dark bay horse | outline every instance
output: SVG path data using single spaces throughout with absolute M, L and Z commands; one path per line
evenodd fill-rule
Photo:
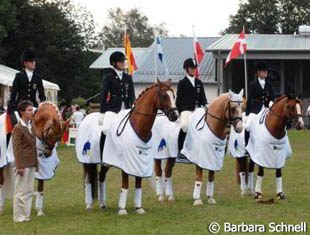
M 258 201 L 262 201 L 262 184 L 264 173 L 264 168 L 276 169 L 276 195 L 277 199 L 282 200 L 286 198 L 282 188 L 282 173 L 281 168 L 283 168 L 286 160 L 292 153 L 286 131 L 288 125 L 294 126 L 298 130 L 303 129 L 304 125 L 302 118 L 302 102 L 294 97 L 283 95 L 276 100 L 270 109 L 268 109 L 259 116 L 258 115 L 259 121 L 257 125 L 251 123 L 251 133 L 248 150 L 252 159 L 259 167 L 255 189 L 255 193 L 254 198 Z M 265 152 L 265 153 L 257 151 L 257 149 L 250 151 L 252 143 L 254 145 L 260 145 L 260 149 L 268 149 L 270 144 L 270 150 Z M 268 134 L 261 139 L 261 137 L 264 133 Z M 254 132 L 252 136 L 252 131 Z M 267 136 L 271 135 L 271 137 Z
M 39 140 L 39 146 L 37 142 L 37 151 L 43 153 L 37 155 L 41 157 L 47 158 L 51 155 L 54 148 L 56 144 L 61 138 L 65 124 L 63 122 L 59 111 L 57 106 L 50 102 L 42 102 L 39 106 L 34 115 L 32 122 L 31 121 L 33 131 L 36 136 Z M 36 199 L 36 203 L 37 215 L 40 216 L 44 215 L 43 210 L 43 199 L 44 179 L 38 179 L 38 191 Z M 0 206 L 0 212 L 4 210 L 4 193 L 0 191 L 0 202 L 2 202 Z M 4 177 L 3 173 L 4 167 L 0 169 L 0 189 L 4 182 Z M 41 166 L 43 167 L 39 158 L 39 171 Z
M 243 128 L 241 116 L 242 112 L 243 98 L 243 89 L 238 95 L 230 91 L 221 95 L 213 100 L 210 104 L 208 109 L 204 112 L 202 118 L 199 113 L 194 112 L 189 126 L 188 135 L 185 140 L 184 146 L 181 152 L 188 160 L 196 165 L 196 179 L 193 194 L 194 206 L 204 204 L 200 197 L 203 177 L 203 169 L 207 169 L 209 172 L 206 193 L 209 204 L 215 204 L 216 202 L 213 196 L 214 192 L 214 179 L 215 171 L 221 170 L 225 153 L 226 141 L 226 127 L 228 123 L 232 124 L 236 132 L 240 133 Z
M 175 121 L 178 117 L 172 106 L 173 101 L 171 100 L 173 92 L 172 88 L 170 87 L 171 81 L 162 82 L 158 80 L 157 83 L 148 88 L 141 93 L 137 99 L 133 107 L 129 113 L 127 125 L 130 125 L 140 140 L 146 143 L 151 139 L 152 134 L 151 130 L 158 110 L 162 110 L 170 120 Z M 99 174 L 99 195 L 100 207 L 104 209 L 105 205 L 105 185 L 106 174 L 111 165 L 105 163 L 107 157 L 104 153 L 109 136 L 107 136 L 103 153 L 102 160 L 104 164 L 102 164 Z M 119 204 L 119 215 L 127 215 L 126 204 L 129 185 L 129 174 L 122 169 L 122 186 Z M 134 175 L 136 180 L 135 183 L 135 202 L 136 212 L 140 215 L 146 213 L 142 207 L 142 177 L 139 175 Z M 87 178 L 91 179 L 90 171 L 86 169 L 85 174 Z M 133 160 L 136 156 L 132 156 Z M 122 149 L 122 146 L 118 147 Z M 123 149 L 124 152 L 127 149 Z M 149 160 L 153 162 L 153 159 Z

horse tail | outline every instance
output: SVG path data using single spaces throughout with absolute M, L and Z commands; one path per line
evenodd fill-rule
M 97 164 L 83 164 L 84 172 L 84 178 L 86 182 L 91 184 L 91 188 L 92 196 L 93 199 L 97 198 L 98 186 L 98 177 Z

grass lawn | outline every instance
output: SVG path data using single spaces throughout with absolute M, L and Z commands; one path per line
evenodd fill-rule
M 114 168 L 108 173 L 108 208 L 104 210 L 99 209 L 97 201 L 92 212 L 85 212 L 82 165 L 77 162 L 75 155 L 75 149 L 71 147 L 60 146 L 58 151 L 61 162 L 57 170 L 55 178 L 45 184 L 44 217 L 36 217 L 33 209 L 32 214 L 32 221 L 28 223 L 16 224 L 12 222 L 12 200 L 6 200 L 5 214 L 0 217 L 0 235 L 37 234 L 45 235 L 72 234 L 86 235 L 91 234 L 111 234 L 115 235 L 144 234 L 172 234 L 180 235 L 209 234 L 208 225 L 215 221 L 223 227 L 224 222 L 268 225 L 270 222 L 296 224 L 304 221 L 308 222 L 308 233 L 294 233 L 297 234 L 310 234 L 310 131 L 290 131 L 289 135 L 293 151 L 293 157 L 287 161 L 283 174 L 283 186 L 287 199 L 271 205 L 257 204 L 252 197 L 241 198 L 239 187 L 236 182 L 235 173 L 235 161 L 230 157 L 225 158 L 223 170 L 215 175 L 215 193 L 216 205 L 205 205 L 198 207 L 192 206 L 192 193 L 194 184 L 195 170 L 194 165 L 176 164 L 173 176 L 176 201 L 172 203 L 159 204 L 155 195 L 153 178 L 143 180 L 143 205 L 147 213 L 143 216 L 135 214 L 133 206 L 133 181 L 131 180 L 129 196 L 127 203 L 128 216 L 123 217 L 117 216 L 121 180 L 120 171 Z M 266 170 L 263 184 L 264 198 L 275 197 L 275 170 Z M 204 174 L 203 198 L 206 203 L 205 189 L 207 177 L 206 173 Z M 270 234 L 268 233 L 250 233 L 254 234 Z M 279 234 L 295 234 L 293 233 L 275 233 Z M 225 234 L 222 230 L 219 234 Z

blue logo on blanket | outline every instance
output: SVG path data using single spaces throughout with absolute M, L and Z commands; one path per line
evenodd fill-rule
M 162 138 L 158 147 L 158 152 L 164 151 L 167 147 L 167 146 L 166 142 L 164 138 Z
M 278 146 L 274 145 L 273 148 L 273 150 L 282 150 L 282 148 Z
M 239 140 L 235 139 L 234 144 L 234 148 L 237 150 L 239 146 L 238 141 Z
M 84 144 L 82 152 L 82 155 L 85 155 L 90 156 L 91 149 L 90 151 L 91 147 L 91 143 L 88 141 Z

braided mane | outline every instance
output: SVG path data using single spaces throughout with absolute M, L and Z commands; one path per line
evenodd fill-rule
M 153 86 L 148 87 L 141 92 L 136 100 L 135 99 L 134 106 L 140 98 L 148 91 L 153 88 L 158 86 L 157 82 L 156 84 L 151 85 Z

